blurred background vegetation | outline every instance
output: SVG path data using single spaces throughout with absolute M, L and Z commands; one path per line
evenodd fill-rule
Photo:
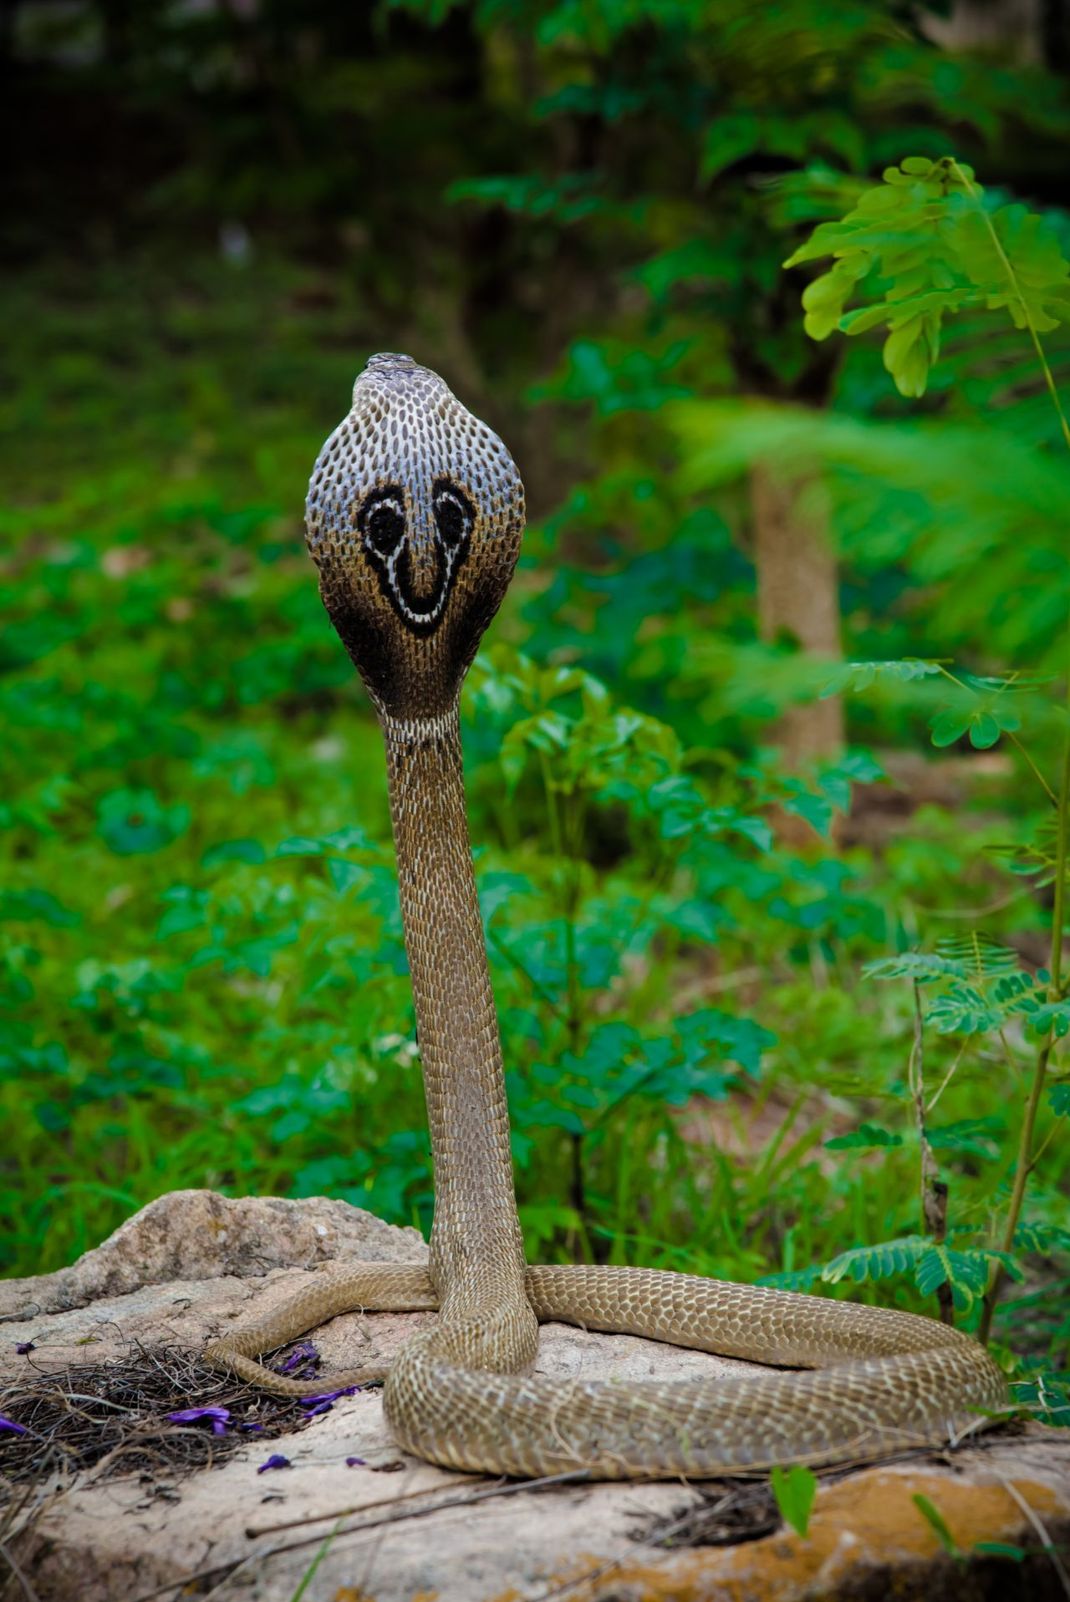
M 1049 980 L 1053 800 L 1067 647 L 1069 458 L 1028 333 L 978 307 L 954 320 L 923 399 L 898 395 L 873 337 L 810 339 L 799 299 L 814 270 L 781 267 L 820 221 L 842 217 L 890 163 L 953 154 L 976 170 L 991 207 L 1024 201 L 1065 255 L 1070 244 L 1070 9 L 1064 0 L 791 0 L 759 7 L 743 0 L 7 0 L 0 17 L 5 235 L 2 719 L 4 731 L 0 1199 L 8 1273 L 60 1266 L 158 1193 L 180 1186 L 342 1197 L 427 1229 L 432 1195 L 411 1003 L 401 943 L 379 738 L 365 698 L 321 610 L 300 522 L 307 474 L 368 353 L 403 349 L 437 370 L 511 445 L 533 512 L 518 578 L 464 695 L 471 821 L 509 1071 L 521 1214 L 531 1256 L 644 1262 L 796 1284 L 832 1283 L 976 1324 L 995 1262 L 1016 1278 L 994 1328 L 1029 1372 L 1060 1365 L 1070 1329 L 1064 1067 L 1051 1016 L 1027 1203 L 1004 1238 L 1038 1043 L 1009 1001 Z M 1056 384 L 1070 376 L 1070 336 L 1060 319 L 1043 341 Z M 947 1184 L 946 1218 L 922 1209 Z M 833 672 L 837 661 L 899 664 Z

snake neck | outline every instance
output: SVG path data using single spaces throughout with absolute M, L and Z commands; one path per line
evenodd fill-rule
M 434 1166 L 435 1209 L 430 1245 L 431 1276 L 445 1313 L 476 1322 L 525 1306 L 523 1244 L 515 1202 L 501 1044 L 475 884 L 467 824 L 457 706 L 434 717 L 406 720 L 380 715 L 385 744 L 405 943 L 411 974 Z

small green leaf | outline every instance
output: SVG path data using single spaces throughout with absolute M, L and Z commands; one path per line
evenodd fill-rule
M 176 935 L 205 927 L 206 919 L 203 905 L 197 900 L 170 906 L 161 919 L 156 929 L 156 939 L 163 940 Z
M 932 745 L 938 748 L 944 748 L 953 744 L 966 733 L 970 725 L 970 714 L 957 709 L 945 709 L 935 714 L 930 723 Z
M 322 839 L 306 837 L 288 837 L 278 844 L 273 855 L 278 858 L 289 856 L 319 856 L 324 854 L 324 847 L 325 843 Z
M 790 780 L 781 802 L 784 811 L 799 817 L 809 824 L 822 837 L 828 837 L 834 815 L 834 807 L 825 796 L 811 792 L 802 785 Z
M 223 842 L 208 848 L 201 857 L 202 865 L 205 869 L 231 862 L 237 862 L 255 865 L 263 863 L 266 859 L 266 852 L 262 844 L 255 839 L 243 838 Z
M 827 1150 L 890 1148 L 902 1145 L 902 1136 L 873 1123 L 863 1122 L 857 1129 L 849 1133 L 832 1138 L 824 1143 Z
M 930 349 L 927 319 L 919 316 L 911 319 L 891 333 L 885 342 L 883 353 L 884 364 L 902 395 L 917 398 L 925 393 L 930 361 Z
M 334 889 L 340 893 L 344 893 L 355 885 L 366 883 L 369 877 L 367 868 L 341 858 L 329 857 L 327 861 L 328 874 Z
M 1019 1563 L 1025 1560 L 1027 1553 L 1025 1549 L 1014 1544 L 996 1541 L 984 1541 L 975 1543 L 972 1549 L 976 1554 L 1003 1557 Z
M 1048 1095 L 1051 1108 L 1056 1115 L 1063 1115 L 1070 1114 L 1070 1080 L 1052 1084 L 1049 1088 Z
M 789 1468 L 777 1466 L 771 1470 L 770 1481 L 773 1494 L 782 1517 L 803 1539 L 807 1536 L 809 1521 L 818 1483 L 815 1475 L 803 1465 L 795 1465 Z
M 970 743 L 977 749 L 987 749 L 995 745 L 1000 736 L 1001 730 L 996 718 L 987 712 L 978 712 L 971 717 L 969 732 Z
M 929 1498 L 920 1493 L 913 1496 L 913 1502 L 935 1533 L 945 1551 L 953 1557 L 959 1556 L 958 1547 L 944 1518 Z
M 170 844 L 186 831 L 190 817 L 189 808 L 181 803 L 168 807 L 162 804 L 153 791 L 146 789 L 122 789 L 113 792 L 103 798 L 98 807 L 98 826 L 101 836 L 112 851 L 121 855 L 153 852 Z
M 759 1277 L 756 1283 L 763 1286 L 796 1291 L 809 1291 L 821 1276 L 820 1265 L 812 1265 L 806 1268 L 795 1270 L 787 1270 Z
M 80 916 L 67 908 L 49 892 L 38 888 L 0 891 L 0 920 L 20 922 L 39 921 L 55 927 L 73 927 L 80 923 Z

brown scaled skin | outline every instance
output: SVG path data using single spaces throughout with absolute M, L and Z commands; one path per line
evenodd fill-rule
M 782 1463 L 854 1461 L 949 1439 L 1005 1400 L 1003 1377 L 982 1347 L 957 1330 L 914 1315 L 668 1272 L 599 1267 L 526 1267 L 514 1197 L 501 1049 L 468 842 L 457 711 L 461 682 L 515 567 L 524 518 L 523 487 L 505 446 L 454 398 L 441 379 L 404 356 L 373 356 L 355 384 L 352 410 L 321 451 L 308 494 L 308 538 L 327 610 L 373 699 L 384 736 L 407 953 L 411 970 L 435 1172 L 435 1211 L 428 1268 L 357 1263 L 316 1278 L 270 1319 L 210 1344 L 206 1360 L 279 1394 L 299 1394 L 372 1376 L 358 1371 L 301 1386 L 253 1360 L 344 1310 L 439 1307 L 439 1320 L 409 1341 L 385 1377 L 384 1408 L 397 1439 L 407 1450 L 448 1467 L 525 1476 L 580 1470 L 601 1478 L 709 1475 Z M 549 1317 L 808 1371 L 629 1385 L 589 1380 L 560 1382 L 526 1374 L 537 1347 L 537 1320 Z

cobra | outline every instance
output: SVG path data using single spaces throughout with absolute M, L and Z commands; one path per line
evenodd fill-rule
M 439 1317 L 415 1335 L 384 1374 L 384 1411 L 401 1448 L 445 1467 L 517 1476 L 583 1471 L 600 1478 L 706 1475 L 785 1463 L 857 1461 L 948 1439 L 1006 1400 L 1002 1374 L 982 1346 L 956 1329 L 918 1315 L 664 1271 L 597 1266 L 526 1266 L 513 1186 L 502 1054 L 473 873 L 464 798 L 458 705 L 462 681 L 513 574 L 524 524 L 524 489 L 503 442 L 459 402 L 440 378 L 405 355 L 378 354 L 357 378 L 351 411 L 319 453 L 307 498 L 307 531 L 326 609 L 372 698 L 384 738 L 406 948 L 411 973 L 435 1175 L 429 1266 L 352 1265 L 315 1276 L 275 1314 L 208 1346 L 207 1361 L 278 1394 L 309 1394 L 325 1382 L 298 1383 L 261 1365 L 261 1356 L 345 1310 L 439 1309 Z M 749 1375 L 645 1383 L 552 1379 L 531 1374 L 539 1320 L 640 1335 L 772 1366 Z M 381 1376 L 359 1368 L 330 1381 L 341 1385 Z

